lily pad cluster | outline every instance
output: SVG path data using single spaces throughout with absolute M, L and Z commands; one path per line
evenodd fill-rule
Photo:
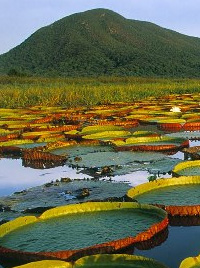
M 73 205 L 64 205 L 68 203 L 74 203 L 92 200 L 91 191 L 96 199 L 99 195 L 99 188 L 85 187 L 68 189 L 63 185 L 64 181 L 48 183 L 43 187 L 14 194 L 9 198 L 2 200 L 2 211 L 7 208 L 7 218 L 11 219 L 14 211 L 19 217 L 0 226 L 0 256 L 4 258 L 13 258 L 23 262 L 47 259 L 72 260 L 79 260 L 73 263 L 47 261 L 28 265 L 23 267 L 36 267 L 42 265 L 69 267 L 109 266 L 120 267 L 125 263 L 131 267 L 165 267 L 155 261 L 135 256 L 116 256 L 98 255 L 81 259 L 79 257 L 100 253 L 115 253 L 125 249 L 130 246 L 141 248 L 149 244 L 153 245 L 152 239 L 163 241 L 163 236 L 166 240 L 166 232 L 169 221 L 175 217 L 200 216 L 200 205 L 198 201 L 198 193 L 200 185 L 200 165 L 198 160 L 194 160 L 194 152 L 189 151 L 190 139 L 199 139 L 200 121 L 199 95 L 193 95 L 185 94 L 145 100 L 129 103 L 116 103 L 88 108 L 84 107 L 68 110 L 63 107 L 32 107 L 24 109 L 0 109 L 0 157 L 21 157 L 25 167 L 41 169 L 47 169 L 61 165 L 68 165 L 96 178 L 127 174 L 140 170 L 148 170 L 150 182 L 136 187 L 128 191 L 127 195 L 117 202 L 113 192 L 117 194 L 117 191 L 106 189 L 102 196 L 106 198 L 108 192 L 112 202 L 96 202 L 89 202 Z M 184 161 L 172 156 L 181 150 L 194 161 Z M 160 173 L 169 173 L 173 170 L 174 179 L 157 179 Z M 46 248 L 37 249 L 43 244 L 36 239 L 50 238 L 46 241 Z M 127 223 L 126 230 L 121 229 L 124 218 Z M 80 241 L 79 237 L 85 237 L 85 244 Z M 61 234 L 56 244 L 53 241 Z M 37 191 L 38 201 L 34 200 Z M 78 237 L 72 237 L 77 231 Z M 38 216 L 27 216 L 29 214 Z
M 54 258 L 66 260 L 75 260 L 86 255 L 91 255 L 96 252 L 103 253 L 113 253 L 138 243 L 146 241 L 150 239 L 167 228 L 168 224 L 167 214 L 162 210 L 153 206 L 140 204 L 131 202 L 92 202 L 73 205 L 62 206 L 48 210 L 38 217 L 32 216 L 20 217 L 14 220 L 0 226 L 0 256 L 3 258 L 14 258 L 21 261 L 27 261 L 27 256 L 30 261 L 41 260 L 45 258 Z M 125 233 L 121 230 L 120 217 L 122 221 L 128 216 L 130 220 L 130 230 L 127 226 Z M 53 247 L 56 235 L 59 235 L 59 242 Z M 82 244 L 78 243 L 77 235 L 86 238 L 81 240 Z M 93 228 L 92 234 L 88 238 L 88 232 Z M 51 242 L 52 244 L 52 250 L 48 251 Z M 96 218 L 96 221 L 91 221 L 91 217 Z M 42 250 L 37 250 L 39 243 Z M 70 226 L 69 232 L 65 229 Z M 74 245 L 71 244 L 72 241 L 76 241 Z M 107 218 L 107 226 L 104 224 Z M 108 226 L 112 223 L 112 228 Z M 114 227 L 115 232 L 111 231 Z M 68 244 L 66 239 L 70 240 Z M 73 232 L 72 228 L 76 229 Z
M 100 147 L 105 153 L 106 168 L 109 164 L 111 158 L 107 152 L 114 155 L 114 151 L 151 151 L 172 152 L 189 146 L 189 142 L 187 138 L 179 137 L 167 137 L 164 132 L 159 130 L 160 125 L 170 121 L 170 124 L 175 124 L 191 123 L 193 113 L 184 108 L 189 104 L 195 112 L 195 124 L 197 124 L 198 118 L 198 107 L 194 108 L 197 96 L 172 96 L 166 100 L 162 99 L 151 98 L 151 103 L 146 100 L 132 103 L 115 103 L 107 105 L 103 105 L 90 108 L 84 107 L 68 110 L 63 107 L 44 107 L 40 106 L 23 109 L 0 109 L 0 155 L 8 157 L 22 157 L 24 166 L 38 169 L 49 168 L 70 163 L 74 166 L 80 167 L 93 168 L 93 163 L 88 164 L 84 159 L 97 158 L 101 159 L 98 154 L 99 149 L 91 151 L 91 155 L 83 156 L 83 158 L 81 153 L 73 158 L 73 151 L 70 146 L 78 147 L 85 146 L 83 150 L 87 147 Z M 117 175 L 124 174 L 123 165 L 115 164 L 115 167 L 109 168 L 108 176 L 109 174 Z M 141 129 L 145 125 L 156 125 L 154 131 Z M 140 168 L 130 164 L 127 168 L 130 172 Z M 177 113 L 177 109 L 171 109 L 175 105 L 180 106 Z M 102 170 L 97 170 L 96 174 L 101 174 Z M 101 163 L 94 168 L 101 168 Z M 113 163 L 117 157 L 113 157 Z
M 127 267 L 138 268 L 142 267 L 147 268 L 167 268 L 166 266 L 152 259 L 143 257 L 141 256 L 134 256 L 122 254 L 114 254 L 116 255 L 108 254 L 110 255 L 104 254 L 100 254 L 102 255 L 96 255 L 84 257 L 79 259 L 75 262 L 73 263 L 61 261 L 43 261 L 35 262 L 21 266 L 15 267 L 16 268 L 82 268 L 86 267 L 84 268 L 94 267 L 98 268 L 114 267 L 118 268 L 123 267 Z

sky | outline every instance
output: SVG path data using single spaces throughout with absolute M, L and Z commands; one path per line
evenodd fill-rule
M 184 34 L 193 36 L 200 37 L 200 0 L 0 0 L 0 54 L 7 52 L 12 48 L 21 43 L 33 33 L 40 28 L 50 24 L 59 19 L 72 14 L 96 8 L 107 8 L 119 13 L 127 18 L 153 22 L 163 27 L 177 31 Z

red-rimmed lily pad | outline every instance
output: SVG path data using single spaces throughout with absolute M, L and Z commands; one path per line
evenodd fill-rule
M 4 224 L 0 226 L 0 256 L 5 257 L 15 257 L 16 259 L 23 260 L 28 258 L 36 260 L 43 259 L 45 256 L 49 258 L 65 259 L 65 260 L 91 254 L 95 252 L 109 251 L 109 253 L 125 248 L 136 243 L 150 239 L 156 234 L 160 232 L 166 228 L 168 224 L 166 213 L 162 210 L 152 206 L 135 203 L 108 203 L 97 203 L 85 203 L 77 205 L 70 205 L 51 209 L 45 212 L 38 218 L 32 216 L 19 218 L 10 222 Z M 121 228 L 125 220 L 127 223 L 125 228 Z
M 172 216 L 193 216 L 200 215 L 200 204 L 199 200 L 200 182 L 200 176 L 192 176 L 190 177 L 185 177 L 166 179 L 160 179 L 147 183 L 145 183 L 129 190 L 127 194 L 128 196 L 137 200 L 143 203 L 149 203 L 158 205 L 163 208 Z
M 155 260 L 148 258 L 147 258 L 140 256 L 136 256 L 121 254 L 112 255 L 112 254 L 107 255 L 105 254 L 98 254 L 100 255 L 96 255 L 84 257 L 80 259 L 73 263 L 66 262 L 60 261 L 43 261 L 30 263 L 22 266 L 18 266 L 14 268 L 87 268 L 91 267 L 102 268 L 107 268 L 112 267 L 119 268 L 123 267 L 140 268 L 167 268 L 166 266 Z
M 200 174 L 200 160 L 197 160 L 193 161 L 188 161 L 182 162 L 176 165 L 173 170 L 174 175 L 179 176 L 199 176 Z
M 116 149 L 116 150 L 120 151 L 124 151 L 128 150 L 133 151 L 164 151 L 177 150 L 181 148 L 188 147 L 189 145 L 189 141 L 183 138 L 178 138 L 163 136 L 159 136 L 161 137 L 145 137 L 137 138 L 133 137 L 129 138 L 124 141 L 114 141 L 112 142 Z

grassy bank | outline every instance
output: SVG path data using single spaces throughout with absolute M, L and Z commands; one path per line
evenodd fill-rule
M 200 93 L 200 80 L 192 79 L 175 79 L 147 78 L 125 77 L 121 78 L 115 77 L 85 78 L 72 78 L 60 79 L 54 78 L 14 77 L 2 76 L 0 79 L 0 107 L 12 108 L 38 105 L 51 106 L 63 106 L 67 107 L 90 106 L 122 101 L 127 102 L 131 102 L 135 100 L 143 99 L 151 96 L 158 97 L 163 95 L 191 93 Z

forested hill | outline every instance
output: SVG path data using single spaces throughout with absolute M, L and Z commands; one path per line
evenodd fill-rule
M 200 76 L 200 39 L 183 35 L 148 22 L 139 21 L 127 19 L 112 11 L 105 9 L 96 9 L 66 17 L 46 27 L 41 28 L 32 35 L 21 44 L 8 52 L 0 56 L 0 73 L 10 73 L 14 72 L 25 73 L 33 75 L 64 76 L 94 76 L 102 75 L 157 76 L 196 77 Z

